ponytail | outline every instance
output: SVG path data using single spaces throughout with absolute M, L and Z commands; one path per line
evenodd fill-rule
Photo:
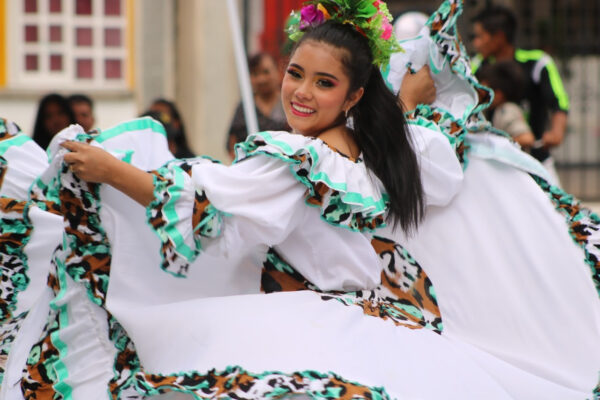
M 365 87 L 363 96 L 356 106 L 350 112 L 354 124 L 353 137 L 357 144 L 361 148 L 366 166 L 373 171 L 383 184 L 389 197 L 389 211 L 388 218 L 394 227 L 399 224 L 405 232 L 409 232 L 419 224 L 423 214 L 423 193 L 417 159 L 410 142 L 406 123 L 402 110 L 397 104 L 395 96 L 387 87 L 378 68 L 371 66 L 371 72 Z

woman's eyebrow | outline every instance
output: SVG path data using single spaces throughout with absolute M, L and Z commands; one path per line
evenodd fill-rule
M 337 77 L 331 74 L 324 72 L 317 72 L 316 75 L 320 75 L 328 77 L 336 81 L 339 81 Z
M 325 76 L 330 78 L 336 81 L 340 81 L 339 80 L 336 76 L 326 72 L 316 72 L 315 75 Z M 297 64 L 293 63 L 292 63 L 288 66 L 298 69 L 303 72 L 305 71 L 304 68 Z

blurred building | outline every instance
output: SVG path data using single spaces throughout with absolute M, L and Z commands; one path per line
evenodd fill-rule
M 0 0 L 0 115 L 15 121 L 27 132 L 32 131 L 38 99 L 50 91 L 67 95 L 78 92 L 90 95 L 95 101 L 95 111 L 98 128 L 107 128 L 118 122 L 137 116 L 157 97 L 173 98 L 181 109 L 193 150 L 222 158 L 224 154 L 225 133 L 234 108 L 239 98 L 226 1 L 131 0 Z

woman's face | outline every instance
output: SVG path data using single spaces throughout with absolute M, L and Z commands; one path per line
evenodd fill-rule
M 64 128 L 68 127 L 71 122 L 67 113 L 58 103 L 51 101 L 46 104 L 44 108 L 43 119 L 44 125 L 47 131 L 53 136 Z
M 343 113 L 357 103 L 363 92 L 362 88 L 349 95 L 350 81 L 343 68 L 341 60 L 342 50 L 321 42 L 307 41 L 299 46 L 292 56 L 282 83 L 282 102 L 288 123 L 295 132 L 307 136 L 317 136 L 325 130 L 343 122 Z
M 259 96 L 267 96 L 276 93 L 280 85 L 278 71 L 275 62 L 271 57 L 263 56 L 257 66 L 251 71 L 250 76 L 251 83 L 254 93 Z

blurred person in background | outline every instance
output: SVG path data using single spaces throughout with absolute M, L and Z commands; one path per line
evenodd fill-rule
M 68 100 L 76 120 L 79 125 L 81 125 L 84 131 L 88 132 L 94 129 L 95 121 L 93 100 L 88 96 L 84 94 L 74 94 L 70 96 L 69 95 Z
M 163 98 L 157 98 L 152 103 L 148 109 L 143 115 L 149 115 L 148 112 L 157 112 L 158 114 L 150 115 L 164 125 L 167 132 L 167 138 L 170 152 L 177 158 L 189 158 L 195 156 L 188 144 L 182 117 L 175 103 Z M 169 126 L 167 130 L 167 125 Z
M 43 97 L 39 102 L 38 109 L 33 131 L 32 138 L 41 148 L 46 149 L 51 140 L 58 132 L 72 124 L 76 123 L 76 119 L 67 99 L 61 95 L 56 93 L 52 93 Z
M 280 76 L 275 59 L 270 55 L 266 53 L 258 53 L 249 57 L 248 62 L 248 66 L 250 74 L 250 80 L 253 92 L 259 131 L 273 130 L 276 131 L 289 130 L 281 101 L 280 91 L 281 81 Z M 240 103 L 236 109 L 229 129 L 227 142 L 226 144 L 230 157 L 234 158 L 233 148 L 236 143 L 245 141 L 247 135 L 247 127 L 242 103 Z
M 502 61 L 492 64 L 488 64 L 481 67 L 477 72 L 477 77 L 480 83 L 494 90 L 494 97 L 490 105 L 485 111 L 486 116 L 491 122 L 494 127 L 507 133 L 523 148 L 529 148 L 533 145 L 535 138 L 523 114 L 523 110 L 518 104 L 522 98 L 525 79 L 519 66 L 514 61 Z M 487 101 L 490 99 L 481 99 Z
M 473 45 L 479 54 L 473 59 L 472 68 L 474 74 L 480 66 L 494 62 L 512 60 L 518 63 L 526 77 L 526 83 L 522 105 L 528 116 L 528 121 L 536 140 L 531 149 L 531 155 L 543 163 L 552 176 L 557 184 L 559 181 L 549 149 L 559 145 L 564 137 L 567 125 L 567 115 L 569 107 L 569 100 L 556 66 L 552 58 L 541 50 L 527 50 L 516 48 L 514 44 L 517 26 L 517 20 L 515 14 L 508 8 L 501 6 L 492 6 L 485 9 L 475 16 L 473 28 L 474 32 Z

